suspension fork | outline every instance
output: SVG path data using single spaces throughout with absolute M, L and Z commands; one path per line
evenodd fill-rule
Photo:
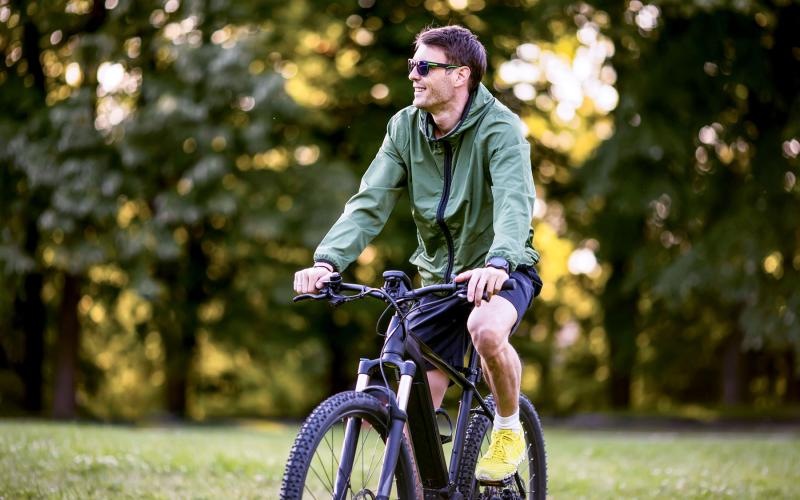
M 391 491 L 394 474 L 404 437 L 404 429 L 408 418 L 406 412 L 416 365 L 412 362 L 403 362 L 400 366 L 400 378 L 395 405 L 390 403 L 390 429 L 383 458 L 383 464 L 380 477 L 377 496 L 378 500 L 388 499 Z
M 333 498 L 337 500 L 344 499 L 350 481 L 350 477 L 355 457 L 355 445 L 358 441 L 360 434 L 361 420 L 356 418 L 348 418 L 346 424 L 345 433 L 343 441 L 336 481 L 333 494 Z
M 367 388 L 371 378 L 382 364 L 395 367 L 399 372 L 400 377 L 396 397 L 388 403 L 390 416 L 389 430 L 383 457 L 381 473 L 378 485 L 377 499 L 388 499 L 391 491 L 395 471 L 404 437 L 404 429 L 408 419 L 406 412 L 411 395 L 416 366 L 413 362 L 404 360 L 393 354 L 385 354 L 382 359 L 372 360 L 362 359 L 359 365 L 359 371 L 355 391 L 364 392 Z M 342 458 L 340 462 L 342 469 L 338 480 L 335 492 L 343 491 L 346 487 L 353 461 Z M 351 418 L 348 422 L 345 437 L 346 444 L 352 438 L 356 440 L 359 432 L 359 422 Z M 392 393 L 387 390 L 384 394 L 388 396 Z M 344 488 L 338 488 L 341 481 Z M 337 494 L 333 498 L 340 498 Z
M 405 412 L 407 405 L 415 368 L 413 363 L 405 362 L 394 356 L 389 357 L 393 359 L 360 359 L 357 379 L 355 387 L 355 392 L 363 392 L 367 389 L 372 376 L 376 374 L 384 363 L 396 365 L 400 370 L 400 381 L 395 401 L 388 403 L 390 413 L 389 430 L 383 461 L 384 464 L 379 484 L 379 499 L 381 492 L 385 490 L 387 499 L 390 491 L 393 477 L 402 441 L 402 434 L 407 418 Z M 346 425 L 333 499 L 343 499 L 348 487 L 354 461 L 355 445 L 359 438 L 362 424 L 361 420 L 356 418 L 348 418 Z M 398 440 L 397 433 L 397 427 L 401 432 Z M 387 390 L 385 395 L 392 394 Z M 386 490 L 385 484 L 389 486 Z
M 336 481 L 333 493 L 333 499 L 338 500 L 343 500 L 348 488 L 355 458 L 355 450 L 360 434 L 362 423 L 361 419 L 351 417 L 346 420 L 345 430 L 339 462 Z M 375 363 L 380 360 L 373 360 L 361 359 L 359 366 L 358 376 L 355 388 L 355 392 L 364 392 L 368 385 L 370 378 L 370 374 Z

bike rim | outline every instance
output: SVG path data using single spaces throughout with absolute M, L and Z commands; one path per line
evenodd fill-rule
M 532 480 L 535 474 L 535 451 L 533 438 L 523 426 L 523 432 L 526 446 L 525 459 L 520 465 L 517 473 L 508 486 L 482 486 L 476 481 L 478 487 L 481 493 L 479 498 L 492 498 L 495 496 L 502 498 L 502 493 L 511 493 L 511 498 L 533 498 L 533 491 L 534 483 Z M 489 449 L 492 428 L 490 423 L 481 445 L 479 457 L 484 455 Z
M 341 498 L 367 500 L 374 499 L 377 493 L 385 446 L 383 436 L 387 432 L 381 423 L 365 419 L 366 415 L 354 413 L 342 417 L 327 428 L 315 450 L 314 454 L 310 462 L 304 485 L 303 499 L 328 499 L 333 498 L 337 483 L 346 485 Z M 345 448 L 346 424 L 352 419 L 358 430 L 358 436 Z M 348 473 L 343 473 L 340 469 L 343 462 L 352 462 L 352 470 Z M 341 482 L 342 474 L 346 479 Z M 396 491 L 393 487 L 393 498 Z

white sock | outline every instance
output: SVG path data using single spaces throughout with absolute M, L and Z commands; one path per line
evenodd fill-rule
M 497 430 L 507 429 L 521 431 L 521 424 L 519 418 L 519 409 L 514 414 L 504 417 L 496 413 L 493 422 L 493 429 Z

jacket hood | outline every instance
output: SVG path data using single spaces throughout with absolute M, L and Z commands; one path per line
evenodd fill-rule
M 430 142 L 445 140 L 454 140 L 464 132 L 477 124 L 489 108 L 494 98 L 485 86 L 481 83 L 475 91 L 471 93 L 461 117 L 459 121 L 453 129 L 447 134 L 437 139 L 434 133 L 435 125 L 431 114 L 423 110 L 419 111 L 418 125 L 421 132 Z

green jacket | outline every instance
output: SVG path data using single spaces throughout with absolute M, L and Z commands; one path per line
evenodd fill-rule
M 363 176 L 359 190 L 347 203 L 342 214 L 321 242 L 314 255 L 315 260 L 328 262 L 343 271 L 382 229 L 400 196 L 408 191 L 417 232 L 418 247 L 409 261 L 418 267 L 424 284 L 449 281 L 452 274 L 483 266 L 490 257 L 503 257 L 513 269 L 520 264 L 534 265 L 540 257 L 533 247 L 531 221 L 535 197 L 530 158 L 530 146 L 523 135 L 519 118 L 481 86 L 472 95 L 459 124 L 446 136 L 434 139 L 432 117 L 426 112 L 411 105 L 394 115 L 388 123 L 386 136 L 375 158 Z

